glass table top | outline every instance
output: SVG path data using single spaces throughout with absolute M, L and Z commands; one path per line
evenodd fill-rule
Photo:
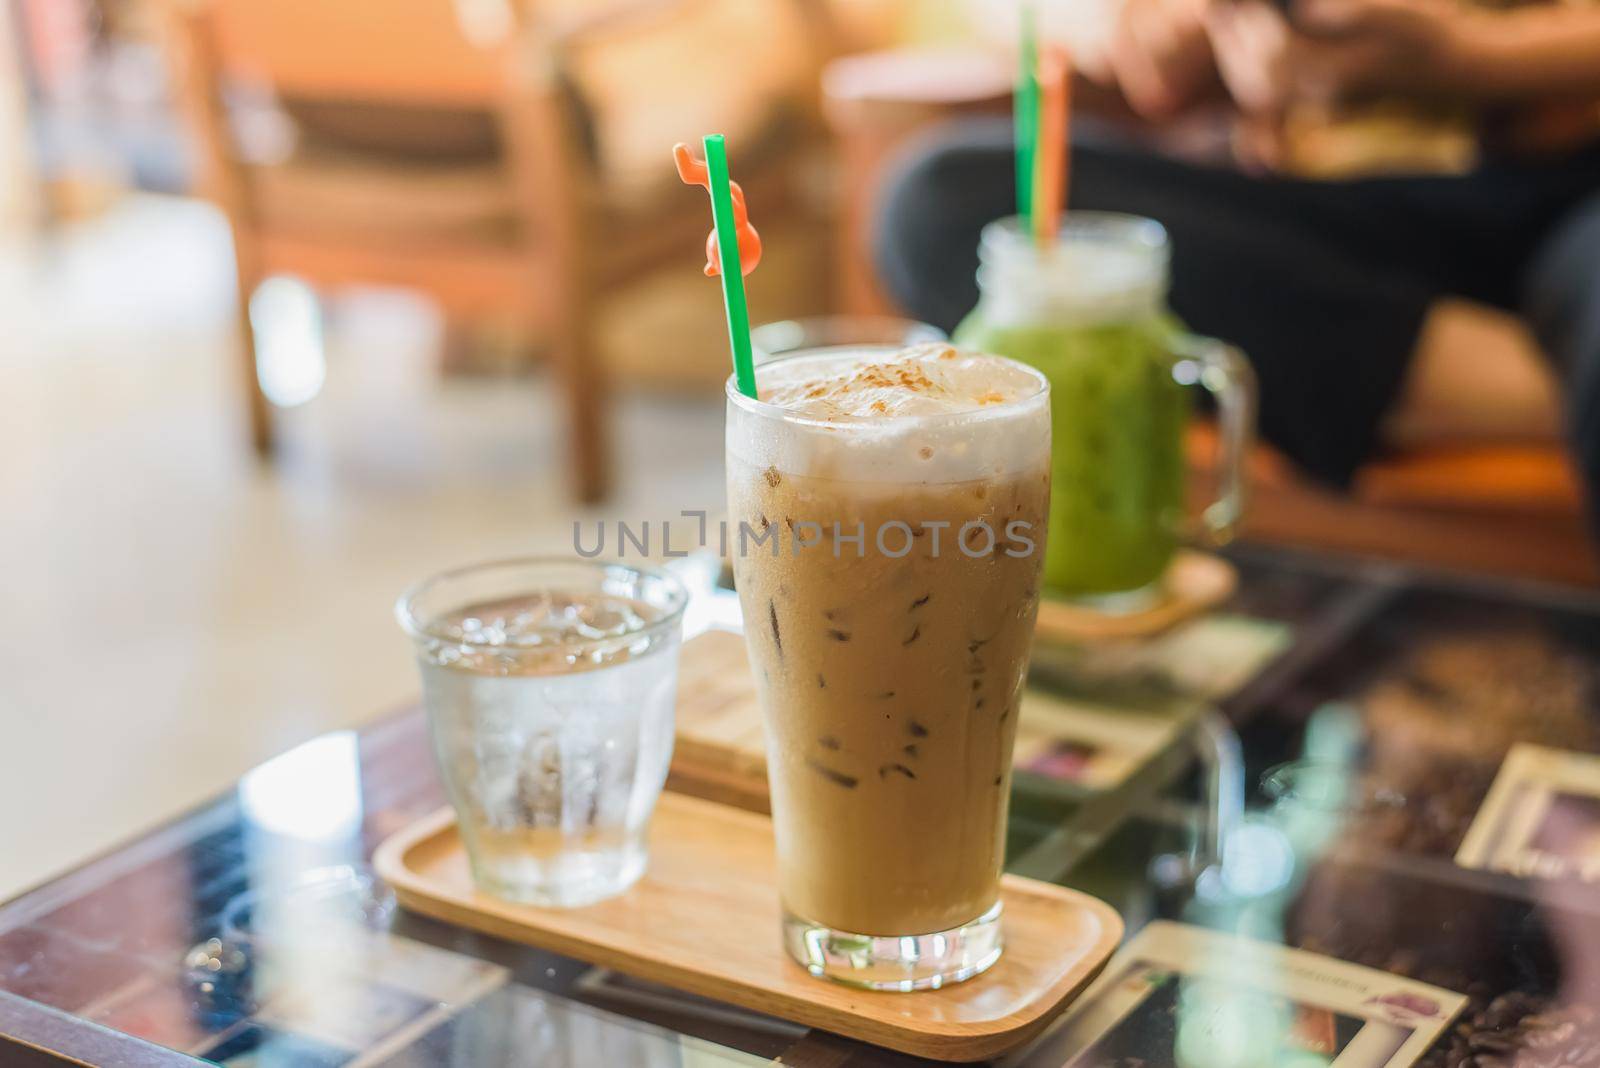
M 1130 938 L 1097 985 L 1039 1040 L 1000 1063 L 1031 1066 L 1600 1065 L 1600 758 L 1600 600 L 1538 591 L 1443 585 L 1388 566 L 1344 565 L 1242 547 L 1240 592 L 1222 612 L 1136 646 L 1040 650 L 1032 686 L 1099 731 L 1067 739 L 1044 731 L 1019 750 L 1007 868 L 1100 895 L 1124 915 Z M 412 915 L 400 908 L 367 866 L 379 841 L 443 804 L 420 712 L 408 709 L 369 728 L 322 735 L 250 771 L 227 796 L 0 907 L 0 1034 L 61 1053 L 91 1049 L 114 1063 L 184 1063 L 193 1056 L 228 1065 L 742 1065 L 904 1065 L 924 1062 Z M 706 584 L 701 626 L 727 607 Z

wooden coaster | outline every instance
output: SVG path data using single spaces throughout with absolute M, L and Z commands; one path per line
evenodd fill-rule
M 674 748 L 667 788 L 763 814 L 770 812 L 763 722 L 743 634 L 711 629 L 685 643 L 680 658 Z
M 962 984 L 909 994 L 868 992 L 813 977 L 788 957 L 781 945 L 772 830 L 766 817 L 668 792 L 660 798 L 650 829 L 650 868 L 634 887 L 619 897 L 580 909 L 558 910 L 513 904 L 475 891 L 451 810 L 437 812 L 386 840 L 375 854 L 374 865 L 405 907 L 446 922 L 549 950 L 657 983 L 915 1055 L 950 1061 L 978 1061 L 1015 1048 L 1036 1035 L 1095 977 L 1120 941 L 1123 925 L 1118 913 L 1099 900 L 1063 887 L 1010 875 L 1003 878 L 1005 953 L 989 971 Z
M 1161 597 L 1147 608 L 1123 614 L 1109 614 L 1092 608 L 1047 596 L 1041 600 L 1035 630 L 1036 639 L 1048 642 L 1073 643 L 1141 638 L 1155 635 L 1183 621 L 1217 606 L 1233 595 L 1238 583 L 1237 569 L 1228 561 L 1214 554 L 1184 549 L 1176 554 L 1164 578 Z

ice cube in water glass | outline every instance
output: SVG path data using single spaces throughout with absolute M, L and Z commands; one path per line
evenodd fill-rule
M 597 594 L 537 594 L 458 610 L 428 628 L 440 638 L 421 651 L 424 692 L 438 757 L 480 887 L 501 897 L 545 905 L 580 905 L 616 894 L 636 880 L 645 866 L 644 832 L 667 773 L 671 754 L 678 629 L 649 631 L 660 611 L 626 597 Z

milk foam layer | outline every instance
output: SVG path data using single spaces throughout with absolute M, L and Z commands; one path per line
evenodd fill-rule
M 759 404 L 729 390 L 727 441 L 730 460 L 764 469 L 889 486 L 981 480 L 1046 469 L 1049 455 L 1048 385 L 1035 371 L 1002 357 L 961 352 L 943 345 L 917 346 L 897 352 L 876 349 L 793 356 L 757 368 Z
M 1038 378 L 1017 365 L 996 356 L 962 352 L 949 344 L 935 343 L 912 347 L 879 357 L 865 357 L 860 353 L 846 353 L 827 358 L 778 362 L 761 378 L 760 397 L 763 401 L 819 420 L 865 419 L 960 413 L 1021 400 L 1038 392 Z

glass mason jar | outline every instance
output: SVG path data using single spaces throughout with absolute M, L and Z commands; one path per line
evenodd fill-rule
M 1245 506 L 1244 458 L 1254 433 L 1255 379 L 1242 353 L 1220 341 L 1188 335 L 1166 308 L 1170 248 L 1165 229 L 1151 219 L 1110 213 L 1074 212 L 1065 217 L 1056 245 L 1042 250 L 1015 217 L 986 226 L 980 243 L 979 304 L 956 331 L 955 341 L 965 347 L 1010 357 L 1038 368 L 1051 382 L 1053 434 L 1053 489 L 1043 581 L 1050 592 L 1110 610 L 1136 610 L 1152 602 L 1179 542 L 1188 534 L 1214 545 L 1229 541 Z M 1184 439 L 1192 385 L 1200 385 L 1216 399 L 1221 441 L 1217 462 L 1218 497 L 1202 511 L 1197 529 L 1186 522 Z

